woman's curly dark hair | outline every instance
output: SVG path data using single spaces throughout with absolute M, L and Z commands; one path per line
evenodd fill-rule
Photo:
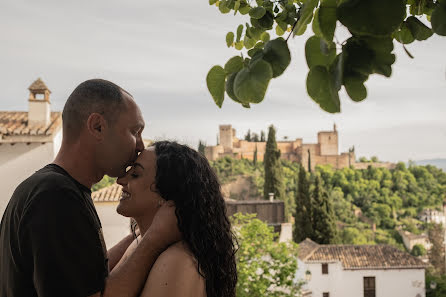
M 206 158 L 196 151 L 184 145 L 168 141 L 161 141 L 153 144 L 157 158 L 155 184 L 157 190 L 161 197 L 175 202 L 179 229 L 183 235 L 183 239 L 188 245 L 198 262 L 198 271 L 206 279 L 206 291 L 208 297 L 235 297 L 235 290 L 237 279 L 234 238 L 226 212 L 226 208 L 218 179 Z

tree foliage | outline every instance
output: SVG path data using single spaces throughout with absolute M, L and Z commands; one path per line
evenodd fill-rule
M 284 188 L 282 172 L 282 165 L 280 159 L 280 152 L 277 147 L 276 137 L 276 133 L 275 129 L 272 125 L 269 127 L 268 136 L 264 157 L 264 170 L 265 174 L 264 191 L 264 198 L 268 199 L 270 193 L 274 193 L 275 199 L 284 200 Z
M 376 243 L 391 244 L 403 249 L 402 239 L 395 228 L 399 227 L 410 232 L 420 234 L 426 228 L 425 224 L 416 218 L 423 209 L 441 209 L 443 200 L 446 196 L 446 173 L 432 165 L 422 166 L 413 165 L 407 166 L 403 163 L 398 163 L 395 169 L 377 168 L 370 167 L 364 170 L 348 168 L 336 170 L 329 166 L 316 166 L 315 174 L 320 175 L 323 187 L 332 203 L 335 219 L 340 227 L 339 234 L 339 242 L 347 244 L 372 244 Z M 210 162 L 223 183 L 234 180 L 238 175 L 250 176 L 255 186 L 259 191 L 258 196 L 263 196 L 264 174 L 264 168 L 261 160 L 254 166 L 251 160 L 237 160 L 227 157 Z M 284 200 L 289 206 L 287 216 L 294 215 L 296 225 L 300 224 L 298 220 L 302 217 L 308 217 L 308 215 L 299 216 L 299 201 L 296 196 L 299 195 L 299 180 L 298 176 L 306 171 L 299 171 L 299 163 L 281 160 L 285 192 Z M 313 185 L 306 174 L 308 182 L 308 191 L 312 192 Z M 376 224 L 376 233 L 371 228 L 372 222 Z
M 104 176 L 98 183 L 97 183 L 92 186 L 92 192 L 96 191 L 114 184 L 116 182 L 116 178 L 113 178 L 109 176 L 105 175 Z
M 445 258 L 445 253 L 444 236 L 445 230 L 441 224 L 433 224 L 429 227 L 428 234 L 429 240 L 432 246 L 428 253 L 429 259 L 430 264 L 434 267 L 434 273 L 438 275 L 444 275 L 446 271 L 445 272 L 446 267 Z
M 312 205 L 310 195 L 309 181 L 308 180 L 307 174 L 303 166 L 300 167 L 298 174 L 298 178 L 296 191 L 295 198 L 295 223 L 293 231 L 293 240 L 297 243 L 301 242 L 307 238 L 311 238 L 313 233 L 312 214 Z
M 289 37 L 303 35 L 310 25 L 314 34 L 305 42 L 305 55 L 309 70 L 306 81 L 307 91 L 310 97 L 325 111 L 335 113 L 341 111 L 339 92 L 343 86 L 351 100 L 358 102 L 367 98 L 367 90 L 364 84 L 372 73 L 390 77 L 395 60 L 394 49 L 394 40 L 402 44 L 408 55 L 412 57 L 405 45 L 413 42 L 426 40 L 434 34 L 446 36 L 446 2 L 438 0 L 260 0 L 209 0 L 209 5 L 215 5 L 224 15 L 231 12 L 245 16 L 249 22 L 239 25 L 235 31 L 226 34 L 226 45 L 242 52 L 229 59 L 225 66 L 213 66 L 207 76 L 207 86 L 216 104 L 221 108 L 225 92 L 231 99 L 245 107 L 262 102 L 271 79 L 280 76 L 291 62 L 291 55 L 288 46 Z M 338 42 L 336 34 L 341 24 L 351 34 L 344 42 Z M 425 25 L 426 20 L 431 23 L 431 28 Z
M 237 213 L 232 218 L 232 222 L 238 243 L 238 250 L 236 254 L 237 263 L 238 279 L 236 294 L 239 297 L 264 296 L 291 296 L 296 296 L 299 290 L 299 285 L 294 282 L 294 278 L 297 267 L 297 245 L 292 242 L 280 243 L 273 239 L 277 236 L 273 231 L 273 227 L 269 227 L 267 224 L 255 218 L 255 215 L 244 215 Z

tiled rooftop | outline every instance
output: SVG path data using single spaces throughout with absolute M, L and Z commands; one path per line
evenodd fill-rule
M 45 83 L 40 79 L 42 78 L 38 78 L 37 80 L 32 83 L 28 89 L 31 91 L 38 91 L 49 90 Z
M 0 139 L 6 136 L 48 136 L 52 135 L 60 129 L 62 125 L 62 118 L 60 112 L 51 112 L 51 117 L 50 124 L 46 125 L 39 124 L 33 125 L 28 125 L 28 112 L 10 112 L 0 111 Z
M 118 202 L 121 196 L 122 190 L 122 186 L 120 186 L 120 185 L 116 183 L 112 185 L 101 189 L 92 193 L 91 195 L 94 203 L 109 202 Z
M 427 265 L 417 258 L 390 245 L 320 245 L 308 239 L 300 243 L 300 251 L 299 258 L 306 263 L 341 262 L 344 269 L 400 269 L 425 268 Z

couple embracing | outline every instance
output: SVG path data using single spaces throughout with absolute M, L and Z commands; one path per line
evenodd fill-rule
M 237 278 L 233 238 L 218 180 L 206 159 L 194 150 L 174 142 L 160 141 L 145 149 L 141 135 L 145 125 L 141 112 L 130 93 L 106 80 L 94 79 L 81 83 L 69 97 L 63 109 L 63 138 L 61 148 L 54 162 L 42 168 L 19 185 L 11 198 L 3 216 L 0 229 L 0 297 L 57 297 L 62 296 L 85 297 L 91 296 L 118 297 L 174 297 L 234 297 Z M 133 218 L 139 229 L 126 237 L 107 251 L 102 234 L 101 224 L 91 198 L 91 186 L 99 181 L 106 174 L 115 178 L 123 188 L 117 211 L 121 215 Z

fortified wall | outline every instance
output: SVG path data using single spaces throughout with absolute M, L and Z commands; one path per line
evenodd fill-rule
M 338 132 L 335 124 L 332 131 L 320 131 L 317 135 L 318 142 L 314 144 L 303 143 L 302 137 L 289 141 L 277 141 L 277 146 L 281 153 L 281 158 L 292 161 L 301 163 L 307 171 L 310 165 L 313 171 L 317 165 L 331 165 L 334 169 L 339 169 L 352 166 L 359 169 L 363 169 L 363 163 L 356 163 L 354 148 L 348 152 L 339 153 L 338 144 Z M 207 146 L 205 149 L 205 155 L 208 160 L 216 160 L 223 157 L 228 156 L 238 159 L 246 159 L 253 160 L 256 153 L 258 161 L 263 161 L 266 147 L 266 142 L 254 142 L 238 139 L 236 136 L 236 130 L 230 125 L 219 125 L 219 135 L 220 143 L 215 146 Z M 389 163 L 365 163 L 377 167 L 383 167 L 390 168 L 395 164 Z

